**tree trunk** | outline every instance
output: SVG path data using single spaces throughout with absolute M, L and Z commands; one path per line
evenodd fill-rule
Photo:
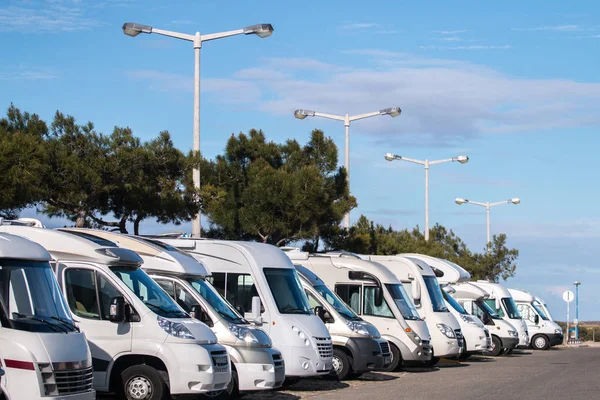
M 123 217 L 119 222 L 119 229 L 120 233 L 126 234 L 128 233 L 126 227 L 127 217 Z
M 139 225 L 140 223 L 143 219 L 144 218 L 138 215 L 134 221 L 134 235 L 139 235 Z
M 79 228 L 84 228 L 86 224 L 86 212 L 84 211 L 79 211 L 76 220 L 76 227 Z

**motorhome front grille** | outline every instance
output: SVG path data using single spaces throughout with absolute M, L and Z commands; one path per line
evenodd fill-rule
M 320 357 L 323 359 L 331 358 L 333 355 L 333 347 L 332 342 L 330 338 L 314 337 Z
M 227 372 L 229 365 L 229 359 L 225 350 L 218 350 L 216 351 L 212 351 L 211 354 L 213 364 L 215 372 Z
M 456 329 L 455 332 L 459 347 L 463 347 L 464 343 L 464 338 L 460 329 Z
M 284 366 L 284 362 L 281 354 L 273 354 L 272 359 L 273 357 L 273 362 L 276 369 L 281 368 Z
M 488 337 L 489 337 L 489 332 L 487 329 L 483 332 L 485 332 L 485 336 Z
M 45 363 L 38 366 L 41 374 L 44 386 L 45 396 L 69 395 L 93 391 L 93 371 L 91 367 L 80 369 L 75 369 L 54 371 L 50 364 Z
M 386 356 L 390 354 L 390 349 L 389 344 L 386 340 L 386 342 L 381 342 L 380 345 L 381 351 L 383 356 Z

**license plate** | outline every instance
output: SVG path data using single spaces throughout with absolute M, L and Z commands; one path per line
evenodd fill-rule
M 391 363 L 391 356 L 384 356 L 384 364 L 386 364 L 386 365 Z
M 214 359 L 215 365 L 220 365 L 218 366 L 227 365 L 227 357 L 215 357 Z

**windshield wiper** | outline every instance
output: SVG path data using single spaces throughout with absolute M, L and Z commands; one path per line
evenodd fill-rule
M 153 308 L 153 309 L 161 312 L 167 314 L 175 314 L 176 316 L 185 317 L 189 317 L 187 314 L 175 309 L 173 310 L 169 310 L 157 305 L 149 303 L 145 303 L 147 306 Z
M 54 320 L 58 321 L 63 324 L 63 325 L 73 329 L 74 330 L 78 332 L 80 332 L 80 328 L 78 326 L 71 322 L 55 316 L 51 316 L 50 318 Z
M 307 311 L 302 309 L 296 308 L 288 308 L 290 309 L 285 309 L 281 310 L 282 313 L 293 314 L 311 314 Z
M 19 318 L 25 319 L 29 319 L 40 322 L 44 323 L 50 327 L 56 332 L 60 332 L 67 333 L 68 331 L 59 328 L 56 324 L 52 323 L 49 321 L 42 318 L 31 315 L 27 315 L 19 313 L 13 312 L 13 315 L 17 316 Z

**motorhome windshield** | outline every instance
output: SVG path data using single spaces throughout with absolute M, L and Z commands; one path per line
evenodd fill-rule
M 515 302 L 514 301 L 511 297 L 501 298 L 502 305 L 503 304 L 507 314 L 510 319 L 522 319 Z
M 385 286 L 390 294 L 404 319 L 409 320 L 420 320 L 420 317 L 413 303 L 410 299 L 404 287 L 400 284 L 386 284 Z
M 549 320 L 549 318 L 544 311 L 542 306 L 536 301 L 535 301 L 531 304 L 538 313 L 543 320 Z
M 484 301 L 479 300 L 474 303 L 479 307 L 479 309 L 483 312 L 484 312 L 488 314 L 493 318 L 491 319 L 501 319 L 501 315 L 496 312 L 487 302 L 490 301 L 494 304 L 494 300 L 489 299 Z
M 158 315 L 162 317 L 173 318 L 189 318 L 191 317 L 179 308 L 179 307 L 165 291 L 140 268 L 115 267 L 111 267 L 112 272 L 151 310 Z
M 302 288 L 299 278 L 295 269 L 279 268 L 264 268 L 263 271 L 278 309 L 281 314 L 311 314 L 309 303 L 305 293 Z
M 446 307 L 443 295 L 436 277 L 434 276 L 423 276 L 424 281 L 428 292 L 431 299 L 432 306 L 434 312 L 447 312 L 448 308 Z
M 2 326 L 7 328 L 33 332 L 69 332 L 78 330 L 74 325 L 59 286 L 48 262 L 22 261 L 13 260 L 7 261 L 3 259 L 0 263 L 0 298 Z
M 317 285 L 313 287 L 337 312 L 345 318 L 351 321 L 360 321 L 361 319 L 335 294 L 325 285 Z
M 451 296 L 446 292 L 442 291 L 444 298 L 449 305 L 455 310 L 459 313 L 462 314 L 466 315 L 468 314 L 464 308 Z
M 230 323 L 241 324 L 248 324 L 248 322 L 234 310 L 232 306 L 207 282 L 201 279 L 190 278 L 188 281 L 192 286 L 213 308 L 220 316 Z

